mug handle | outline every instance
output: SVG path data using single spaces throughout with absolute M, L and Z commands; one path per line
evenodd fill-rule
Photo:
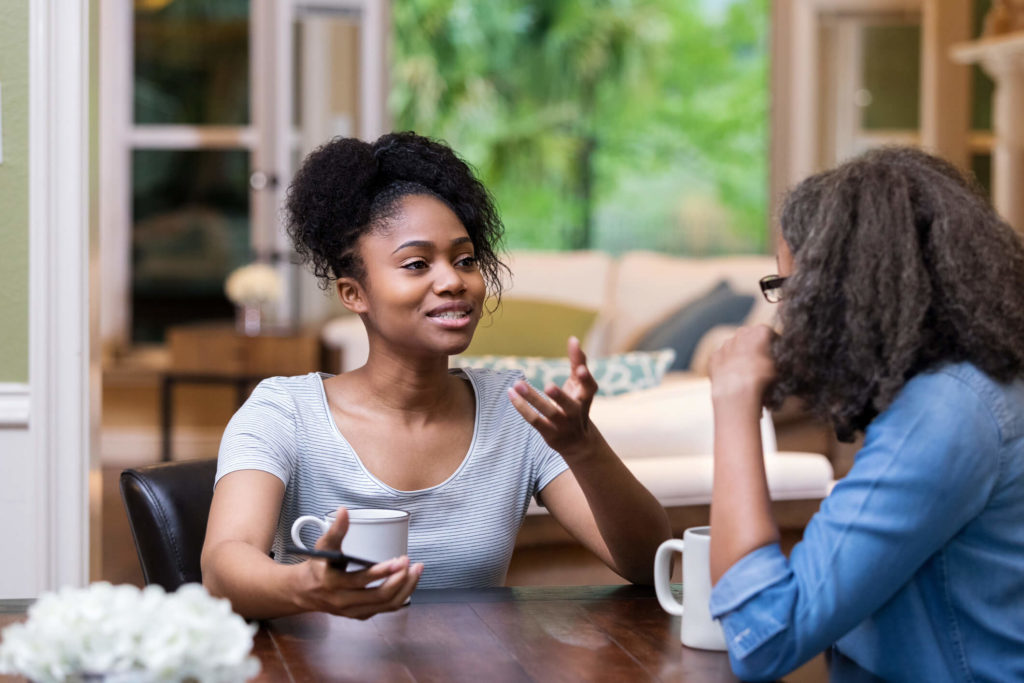
M 308 523 L 316 524 L 321 530 L 321 534 L 326 533 L 330 527 L 326 522 L 318 517 L 310 515 L 304 515 L 295 520 L 291 528 L 291 539 L 295 545 L 304 550 L 309 550 L 303 543 L 300 537 L 300 532 L 303 526 Z
M 670 583 L 672 552 L 684 553 L 684 541 L 680 539 L 670 539 L 663 542 L 657 549 L 654 564 L 654 585 L 658 601 L 663 609 L 670 614 L 682 617 L 684 609 L 683 604 L 676 600 L 671 590 Z

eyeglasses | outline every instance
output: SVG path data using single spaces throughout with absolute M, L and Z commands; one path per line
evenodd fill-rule
M 762 293 L 767 301 L 771 303 L 778 303 L 782 298 L 782 293 L 781 289 L 788 278 L 783 276 L 772 274 L 774 275 L 768 275 L 760 279 L 759 283 Z

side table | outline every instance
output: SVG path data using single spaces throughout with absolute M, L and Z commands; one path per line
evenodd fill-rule
M 220 323 L 203 323 L 172 327 L 168 332 L 170 362 L 169 369 L 160 374 L 161 461 L 173 460 L 172 445 L 174 413 L 174 388 L 180 384 L 226 384 L 235 387 L 236 407 L 240 407 L 258 382 L 267 377 L 281 375 L 299 375 L 318 370 L 320 363 L 320 347 L 318 339 L 314 334 L 288 330 L 277 330 L 254 336 L 239 334 L 232 325 Z

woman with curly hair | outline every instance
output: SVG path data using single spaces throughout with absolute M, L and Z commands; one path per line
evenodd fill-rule
M 411 133 L 397 133 L 369 142 L 336 138 L 308 156 L 290 187 L 286 208 L 289 234 L 325 287 L 334 286 L 343 305 L 361 318 L 369 339 L 369 355 L 365 366 L 334 377 L 321 373 L 263 380 L 229 424 L 221 444 L 216 485 L 202 559 L 203 581 L 213 594 L 228 597 L 236 611 L 253 619 L 314 610 L 361 618 L 402 606 L 414 588 L 502 586 L 521 523 L 533 496 L 577 539 L 623 577 L 636 582 L 652 581 L 654 549 L 671 534 L 666 512 L 614 454 L 587 416 L 597 388 L 576 338 L 568 341 L 573 374 L 561 388 L 550 384 L 540 395 L 516 371 L 448 370 L 449 357 L 468 348 L 489 292 L 498 296 L 503 265 L 496 254 L 503 229 L 488 192 L 448 146 Z M 338 549 L 347 528 L 347 508 L 391 508 L 411 512 L 408 555 L 353 574 L 336 571 L 320 558 L 301 561 L 286 550 L 291 526 L 299 516 L 339 507 L 335 522 L 316 544 L 319 549 Z
M 745 328 L 714 355 L 710 368 L 715 419 L 715 468 L 711 520 L 712 614 L 722 622 L 734 670 L 744 679 L 773 679 L 829 648 L 833 667 L 853 666 L 887 680 L 1024 680 L 1024 248 L 1020 235 L 998 217 L 981 193 L 950 164 L 914 149 L 890 148 L 871 152 L 800 183 L 784 202 L 777 256 L 780 276 L 762 281 L 770 300 L 780 299 L 780 335 L 766 328 Z M 799 397 L 846 441 L 863 431 L 865 439 L 849 473 L 834 486 L 787 559 L 780 551 L 766 487 L 758 425 L 762 404 L 776 405 L 787 396 Z

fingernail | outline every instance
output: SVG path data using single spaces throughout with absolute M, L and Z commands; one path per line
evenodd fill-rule
M 514 385 L 514 390 L 521 395 L 526 396 L 528 393 L 528 387 L 524 384 L 518 383 Z
M 411 570 L 414 575 L 419 576 L 423 573 L 424 565 L 420 563 L 414 564 Z

